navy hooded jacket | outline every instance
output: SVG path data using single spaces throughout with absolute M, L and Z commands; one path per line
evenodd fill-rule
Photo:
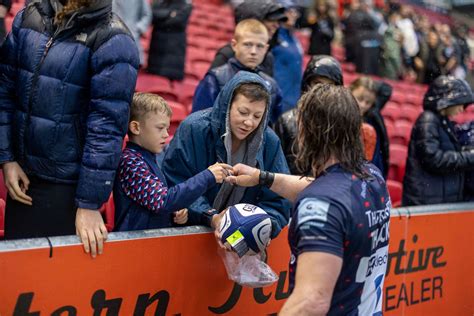
M 126 27 L 117 16 L 111 13 L 111 0 L 96 1 L 91 6 L 81 9 L 66 17 L 66 23 L 57 28 L 53 25 L 55 11 L 50 0 L 34 1 L 15 17 L 12 30 L 1 49 L 0 70 L 0 163 L 17 161 L 28 176 L 34 176 L 56 183 L 77 183 L 76 202 L 79 208 L 98 209 L 108 199 L 112 188 L 121 150 L 122 141 L 127 129 L 129 106 L 134 90 L 139 62 L 138 52 L 134 41 Z
M 170 186 L 178 184 L 195 175 L 214 163 L 228 161 L 227 152 L 223 139 L 227 130 L 226 121 L 235 89 L 243 83 L 257 83 L 267 88 L 265 81 L 258 75 L 242 71 L 232 78 L 224 87 L 218 96 L 212 108 L 193 113 L 182 122 L 172 140 L 164 158 L 162 169 Z M 290 202 L 264 187 L 254 187 L 246 189 L 240 202 L 253 204 L 262 208 L 271 216 L 273 227 L 272 237 L 275 237 L 288 222 L 290 207 Z M 262 141 L 256 154 L 256 168 L 277 173 L 288 173 L 288 169 L 279 139 L 273 131 L 267 126 L 268 121 L 263 121 L 264 126 Z M 213 208 L 212 206 L 222 185 L 217 185 L 210 189 L 189 207 L 189 224 L 200 224 L 203 212 Z
M 218 95 L 224 86 L 234 75 L 240 71 L 245 71 L 257 73 L 259 75 L 263 78 L 267 86 L 269 86 L 271 91 L 271 111 L 270 118 L 271 122 L 275 122 L 282 113 L 282 100 L 281 91 L 276 81 L 271 77 L 262 71 L 261 71 L 260 66 L 253 71 L 247 68 L 234 58 L 231 58 L 226 64 L 210 70 L 201 81 L 196 89 L 193 100 L 192 112 L 194 112 L 205 109 L 212 106 Z

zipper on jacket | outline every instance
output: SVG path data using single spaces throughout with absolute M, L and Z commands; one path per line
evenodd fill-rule
M 30 124 L 33 102 L 33 98 L 37 90 L 37 85 L 39 78 L 39 74 L 42 66 L 47 56 L 47 55 L 55 40 L 61 32 L 63 32 L 71 28 L 71 24 L 74 19 L 78 14 L 76 11 L 69 19 L 65 25 L 64 28 L 58 27 L 57 28 L 46 44 L 46 46 L 42 56 L 36 68 L 33 76 L 30 94 L 28 102 L 27 115 L 24 133 L 23 142 L 23 151 L 20 156 L 20 160 L 26 161 L 26 144 L 28 137 L 28 129 Z
M 33 101 L 33 98 L 37 90 L 37 84 L 39 79 L 39 75 L 41 68 L 52 45 L 56 34 L 54 34 L 48 41 L 42 56 L 35 70 L 34 76 L 33 76 L 30 94 L 28 102 L 27 117 L 26 116 L 24 135 L 23 145 L 22 160 L 26 163 L 26 148 L 27 148 L 26 144 L 28 137 L 28 129 L 31 122 L 31 117 Z

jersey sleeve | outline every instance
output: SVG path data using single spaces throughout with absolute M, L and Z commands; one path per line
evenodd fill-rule
M 296 218 L 292 219 L 296 221 L 296 229 L 297 247 L 300 253 L 313 251 L 330 253 L 343 258 L 345 233 L 344 224 L 344 214 L 338 206 L 323 200 L 314 198 L 306 198 L 300 202 L 297 209 Z

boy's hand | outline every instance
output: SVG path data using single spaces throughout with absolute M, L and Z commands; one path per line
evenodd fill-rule
M 76 233 L 80 238 L 83 245 L 86 253 L 91 253 L 92 258 L 95 258 L 97 254 L 102 254 L 103 250 L 103 245 L 106 239 L 108 234 L 101 215 L 99 211 L 80 208 L 78 208 L 76 215 Z
M 21 167 L 17 162 L 7 162 L 3 164 L 4 180 L 10 196 L 12 199 L 24 204 L 32 206 L 32 198 L 26 194 L 30 182 L 28 178 Z
M 215 178 L 217 184 L 218 183 L 222 183 L 225 179 L 228 176 L 233 174 L 233 170 L 232 166 L 222 163 L 217 163 L 207 168 L 209 169 L 208 170 L 212 172 Z
M 174 217 L 173 219 L 174 223 L 181 225 L 186 223 L 188 220 L 188 209 L 185 208 L 181 210 L 174 213 Z
M 231 251 L 230 245 L 228 244 L 229 243 L 223 244 L 220 239 L 220 234 L 219 227 L 220 229 L 220 224 L 225 213 L 228 209 L 226 209 L 220 213 L 215 215 L 212 217 L 211 226 L 214 230 L 214 235 L 218 244 L 220 248 L 225 250 L 227 251 Z

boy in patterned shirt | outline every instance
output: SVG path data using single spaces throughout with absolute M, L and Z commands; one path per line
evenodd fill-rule
M 186 207 L 217 183 L 221 183 L 232 171 L 232 167 L 226 164 L 216 163 L 193 177 L 173 187 L 168 187 L 165 178 L 156 161 L 156 155 L 162 151 L 166 143 L 172 113 L 170 108 L 163 98 L 157 95 L 146 93 L 136 93 L 133 98 L 128 129 L 129 141 L 122 153 L 114 186 L 115 218 L 115 231 L 123 231 L 171 227 L 174 224 L 186 224 L 188 216 Z

